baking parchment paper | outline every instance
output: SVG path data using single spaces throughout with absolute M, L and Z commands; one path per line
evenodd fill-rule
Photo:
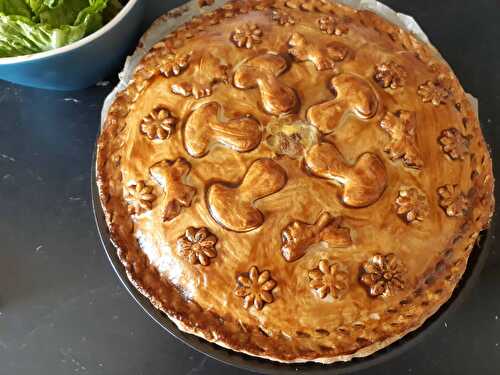
M 119 74 L 119 83 L 107 97 L 104 102 L 101 117 L 101 130 L 105 122 L 108 111 L 115 98 L 118 93 L 126 88 L 133 75 L 134 70 L 151 47 L 177 28 L 188 21 L 193 17 L 213 10 L 223 5 L 227 1 L 223 0 L 215 0 L 211 6 L 200 8 L 197 0 L 192 0 L 170 11 L 165 15 L 158 18 L 140 39 L 139 46 L 132 55 L 127 58 L 123 69 Z M 413 17 L 395 11 L 386 5 L 376 0 L 335 0 L 339 3 L 350 6 L 357 9 L 369 10 L 381 16 L 405 30 L 412 33 L 422 41 L 430 45 L 436 54 L 442 58 L 437 49 L 432 45 L 427 36 Z M 468 97 L 477 113 L 478 113 L 478 102 L 476 98 L 467 93 Z

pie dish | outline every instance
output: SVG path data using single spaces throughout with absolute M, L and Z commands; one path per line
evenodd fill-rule
M 132 283 L 181 329 L 234 351 L 282 362 L 337 362 L 370 355 L 419 327 L 448 300 L 466 268 L 468 257 L 480 234 L 489 224 L 494 206 L 492 164 L 474 108 L 447 63 L 429 46 L 376 14 L 325 1 L 235 1 L 190 20 L 153 47 L 138 66 L 131 81 L 111 105 L 98 143 L 96 168 L 99 194 L 113 243 Z

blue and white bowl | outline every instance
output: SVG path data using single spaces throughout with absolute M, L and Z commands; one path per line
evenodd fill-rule
M 23 85 L 39 88 L 59 90 L 76 90 L 91 86 L 111 73 L 122 65 L 125 57 L 135 46 L 140 35 L 144 12 L 144 0 L 129 0 L 122 10 L 108 23 L 100 29 L 84 38 L 67 46 L 44 52 L 24 56 L 0 58 L 0 79 Z

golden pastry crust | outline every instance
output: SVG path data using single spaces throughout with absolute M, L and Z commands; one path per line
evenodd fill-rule
M 230 349 L 282 362 L 336 362 L 369 355 L 419 327 L 448 300 L 466 268 L 468 257 L 481 231 L 488 227 L 494 206 L 492 164 L 475 111 L 451 69 L 429 46 L 375 14 L 320 0 L 254 0 L 229 2 L 221 8 L 192 19 L 152 48 L 135 72 L 134 78 L 111 106 L 97 148 L 97 178 L 100 197 L 113 243 L 132 283 L 183 330 Z

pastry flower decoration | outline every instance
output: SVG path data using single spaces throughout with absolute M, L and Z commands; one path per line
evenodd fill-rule
M 255 24 L 248 23 L 240 26 L 236 27 L 235 31 L 231 34 L 231 40 L 237 47 L 250 49 L 256 44 L 261 43 L 263 34 L 261 29 Z
M 243 297 L 243 305 L 245 309 L 249 309 L 253 305 L 257 310 L 261 310 L 265 304 L 273 303 L 274 299 L 272 291 L 277 285 L 276 281 L 271 278 L 271 273 L 267 270 L 260 272 L 256 266 L 252 266 L 247 275 L 240 275 L 237 279 L 238 284 L 235 293 L 238 297 Z
M 126 195 L 125 199 L 128 204 L 128 210 L 130 214 L 140 214 L 152 208 L 152 204 L 156 197 L 153 192 L 153 187 L 147 185 L 143 179 L 139 181 L 129 183 L 126 188 Z
M 401 216 L 407 223 L 411 223 L 417 221 L 422 221 L 428 214 L 429 208 L 426 197 L 425 195 L 421 193 L 418 189 L 414 188 L 402 188 L 399 193 L 399 195 L 396 199 L 397 214 Z
M 394 293 L 398 290 L 403 289 L 405 284 L 404 279 L 404 274 L 407 272 L 405 267 L 395 254 L 391 253 L 386 255 L 378 254 L 375 255 L 362 265 L 361 270 L 361 281 L 367 288 L 370 295 L 374 297 L 381 296 L 385 297 Z
M 290 15 L 287 12 L 279 10 L 273 10 L 272 15 L 272 20 L 276 22 L 280 25 L 282 26 L 295 24 L 295 19 Z
M 389 88 L 396 89 L 404 86 L 406 82 L 407 74 L 404 68 L 400 65 L 392 61 L 380 64 L 376 68 L 376 70 L 373 79 L 383 88 Z
M 320 30 L 324 33 L 330 34 L 331 35 L 333 34 L 339 36 L 348 33 L 348 27 L 341 23 L 338 17 L 332 16 L 324 16 L 318 19 L 318 23 Z
M 189 54 L 182 54 L 180 55 L 170 54 L 160 66 L 160 70 L 163 75 L 168 78 L 173 76 L 177 76 L 181 74 L 188 67 L 191 55 Z
M 190 227 L 184 232 L 186 233 L 177 240 L 177 249 L 180 255 L 186 257 L 191 264 L 199 264 L 206 266 L 210 264 L 211 259 L 217 257 L 217 252 L 215 248 L 217 241 L 216 236 L 210 233 L 207 228 L 198 228 Z
M 447 98 L 451 95 L 448 89 L 446 89 L 440 81 L 428 81 L 418 87 L 418 95 L 421 96 L 423 103 L 432 103 L 435 107 L 445 103 Z
M 463 160 L 465 156 L 469 153 L 469 139 L 461 134 L 459 130 L 455 128 L 450 128 L 443 131 L 439 140 L 443 150 L 453 160 Z
M 448 184 L 439 188 L 438 193 L 440 199 L 439 203 L 449 217 L 456 217 L 463 216 L 467 210 L 468 201 L 464 194 L 460 190 L 457 185 Z
M 163 106 L 158 106 L 147 116 L 143 120 L 141 124 L 141 132 L 146 135 L 149 139 L 153 140 L 157 139 L 162 140 L 168 139 L 173 134 L 177 120 L 170 112 L 168 109 Z
M 335 299 L 341 298 L 347 292 L 348 286 L 348 274 L 345 268 L 339 263 L 334 262 L 330 265 L 327 260 L 321 260 L 319 263 L 318 268 L 312 270 L 308 273 L 310 281 L 309 285 L 313 289 L 317 290 L 321 299 L 323 299 L 330 294 Z

